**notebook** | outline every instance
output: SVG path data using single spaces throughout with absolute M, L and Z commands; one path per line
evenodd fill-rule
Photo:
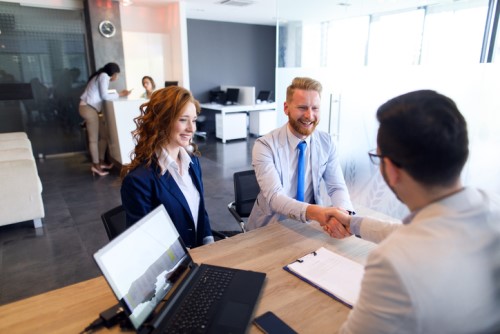
M 165 208 L 162 204 L 94 254 L 94 258 L 107 281 L 137 332 L 146 333 L 178 332 L 183 333 L 245 333 L 248 327 L 265 280 L 265 273 L 194 263 Z M 196 316 L 189 316 L 187 320 L 199 322 L 195 325 L 183 323 L 184 328 L 165 328 L 178 321 L 178 316 L 181 306 L 192 293 L 193 289 L 201 291 L 207 297 L 217 297 L 208 310 L 204 310 L 200 297 L 195 297 L 195 302 L 186 302 Z M 222 278 L 227 286 L 226 292 L 221 293 L 212 291 L 215 280 L 211 278 L 199 278 L 210 273 Z

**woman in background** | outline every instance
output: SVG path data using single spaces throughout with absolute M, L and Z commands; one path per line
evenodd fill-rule
M 88 143 L 92 164 L 91 168 L 92 174 L 99 174 L 101 177 L 110 173 L 105 169 L 111 169 L 113 165 L 106 165 L 104 160 L 106 149 L 108 144 L 107 137 L 107 127 L 102 112 L 104 100 L 113 100 L 123 96 L 128 96 L 131 92 L 125 89 L 118 93 L 114 92 L 108 92 L 110 82 L 116 80 L 120 72 L 119 66 L 115 63 L 108 63 L 90 76 L 85 89 L 80 98 L 79 111 L 80 115 L 85 121 L 88 137 Z
M 150 99 L 152 94 L 156 88 L 155 82 L 154 81 L 152 77 L 148 76 L 144 76 L 142 79 L 142 84 L 145 89 L 145 91 L 142 95 L 141 97 L 146 99 Z
M 205 208 L 201 168 L 198 157 L 200 152 L 192 141 L 196 128 L 196 120 L 200 110 L 199 102 L 195 100 L 189 91 L 181 87 L 171 86 L 154 92 L 149 101 L 140 106 L 141 115 L 134 120 L 138 128 L 132 133 L 137 144 L 133 153 L 131 163 L 123 167 L 122 172 L 123 182 L 121 188 L 122 203 L 125 208 L 128 226 L 133 224 L 161 204 L 166 208 L 186 246 L 191 248 L 214 242 L 208 215 Z

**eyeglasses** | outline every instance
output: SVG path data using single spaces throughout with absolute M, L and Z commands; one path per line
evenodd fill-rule
M 385 157 L 389 158 L 394 165 L 398 167 L 401 167 L 401 164 L 395 161 L 391 158 L 390 158 L 385 155 L 380 155 L 376 153 L 376 149 L 374 149 L 370 151 L 369 150 L 368 154 L 371 162 L 375 165 L 380 165 L 382 159 Z
M 371 162 L 375 165 L 380 165 L 381 160 L 384 156 L 376 153 L 376 149 L 374 149 L 370 151 L 369 150 L 368 154 Z

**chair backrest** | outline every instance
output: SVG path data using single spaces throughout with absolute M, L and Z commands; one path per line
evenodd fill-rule
M 109 240 L 111 240 L 127 229 L 125 209 L 122 205 L 120 205 L 102 214 L 101 217 L 108 236 Z
M 238 213 L 241 217 L 248 217 L 250 214 L 253 207 L 255 201 L 260 190 L 259 185 L 256 178 L 255 172 L 252 168 L 252 170 L 243 171 L 234 173 L 233 179 L 234 181 L 235 203 L 235 208 Z

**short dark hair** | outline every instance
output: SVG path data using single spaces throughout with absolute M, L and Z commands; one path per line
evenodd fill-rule
M 417 181 L 426 185 L 450 185 L 458 179 L 469 154 L 467 126 L 466 122 L 453 100 L 432 90 L 420 90 L 401 95 L 390 100 L 380 106 L 377 112 L 377 118 L 380 123 L 377 139 L 377 143 L 380 153 L 404 169 Z

